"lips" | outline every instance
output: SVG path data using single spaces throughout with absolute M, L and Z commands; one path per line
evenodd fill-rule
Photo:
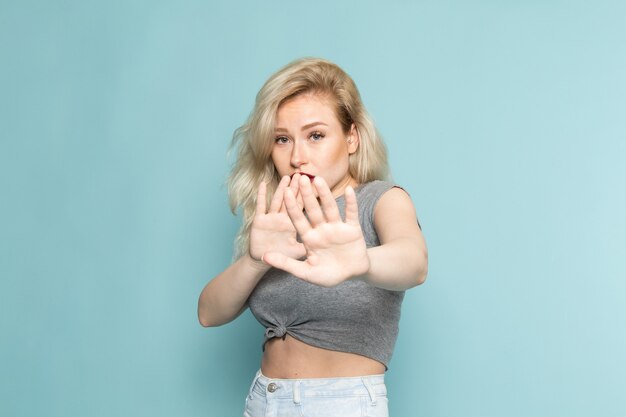
M 315 176 L 307 173 L 299 172 L 298 174 L 309 177 L 310 181 L 312 182 L 314 180 Z M 291 174 L 290 178 L 294 178 L 292 177 L 297 173 L 292 173 L 294 174 Z

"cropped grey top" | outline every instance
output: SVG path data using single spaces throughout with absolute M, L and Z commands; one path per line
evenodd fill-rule
M 359 354 L 376 360 L 384 364 L 387 369 L 397 337 L 401 305 L 405 291 L 392 291 L 375 287 L 361 281 L 349 280 L 331 288 L 318 286 L 300 279 L 282 270 L 272 268 L 265 274 L 249 297 L 248 304 L 254 316 L 266 329 L 263 347 L 270 338 L 283 337 L 287 334 L 307 344 L 326 349 Z M 379 246 L 380 242 L 374 228 L 374 209 L 377 202 L 384 193 L 395 186 L 391 183 L 383 181 L 373 181 L 357 187 L 356 192 L 361 227 L 368 247 Z M 343 219 L 345 214 L 345 201 L 343 196 L 336 199 Z

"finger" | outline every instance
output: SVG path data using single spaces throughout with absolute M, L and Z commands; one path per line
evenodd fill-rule
M 280 211 L 283 201 L 284 190 L 289 183 L 289 177 L 284 175 L 281 179 L 275 192 L 270 205 L 269 212 L 276 212 Z
M 255 215 L 259 215 L 264 214 L 266 213 L 265 208 L 266 210 L 266 184 L 263 180 L 259 185 L 257 196 L 256 207 Z
M 302 211 L 304 207 L 304 205 L 301 193 L 300 194 L 300 190 L 298 190 L 298 192 L 295 196 L 296 200 L 296 204 L 297 204 L 300 211 Z M 281 212 L 286 212 L 286 207 L 283 201 L 283 205 L 281 207 Z
M 296 230 L 301 236 L 311 229 L 311 225 L 305 216 L 302 211 L 298 206 L 296 199 L 290 188 L 285 191 L 284 199 L 287 212 Z
M 358 210 L 358 206 L 356 196 L 354 189 L 350 186 L 347 186 L 345 192 L 345 198 L 346 206 L 345 210 L 346 216 L 346 223 L 357 225 L 360 225 L 359 218 Z
M 306 280 L 307 272 L 310 267 L 305 261 L 299 261 L 289 257 L 279 252 L 267 252 L 262 256 L 263 261 L 272 267 L 283 270 L 295 276 Z
M 296 197 L 297 204 L 301 212 L 304 208 L 304 204 L 302 195 L 301 190 L 298 190 L 298 194 L 297 192 Z
M 301 176 L 299 173 L 294 173 L 290 180 L 289 187 L 292 191 L 296 198 L 301 209 L 302 209 L 303 205 L 301 203 L 301 199 L 299 189 L 299 180 Z M 285 212 L 286 208 L 283 200 L 283 204 L 281 207 L 281 212 Z
M 300 183 L 301 193 L 303 200 L 305 209 L 310 222 L 314 227 L 325 222 L 326 220 L 315 195 L 313 191 L 310 179 L 306 176 L 302 176 L 300 179 Z
M 291 178 L 289 186 L 292 190 L 294 194 L 295 195 L 296 195 L 299 189 L 299 181 L 301 177 L 302 176 L 298 173 L 295 173 Z
M 342 221 L 340 213 L 337 204 L 333 195 L 324 179 L 321 177 L 315 177 L 314 184 L 318 192 L 322 206 L 323 212 L 328 222 L 340 222 Z

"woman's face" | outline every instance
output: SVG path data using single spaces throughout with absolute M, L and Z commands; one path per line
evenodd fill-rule
M 273 148 L 271 155 L 274 164 L 280 176 L 290 176 L 295 173 L 307 174 L 311 176 L 320 176 L 325 180 L 335 197 L 342 195 L 347 185 L 356 186 L 356 181 L 349 173 L 349 155 L 357 150 L 359 143 L 358 134 L 354 126 L 348 134 L 344 133 L 339 121 L 336 116 L 332 103 L 324 96 L 312 94 L 304 94 L 295 97 L 285 102 L 278 107 Z

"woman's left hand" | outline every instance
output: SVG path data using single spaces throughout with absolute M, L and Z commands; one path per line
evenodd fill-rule
M 307 176 L 302 176 L 300 180 L 300 191 L 307 216 L 303 213 L 290 189 L 285 189 L 284 200 L 288 214 L 306 250 L 306 259 L 300 261 L 276 252 L 269 252 L 264 255 L 263 260 L 273 267 L 284 270 L 300 278 L 317 285 L 329 287 L 335 286 L 351 278 L 367 273 L 370 267 L 366 244 L 359 222 L 356 196 L 352 187 L 348 186 L 345 191 L 345 221 L 342 220 L 334 197 L 325 181 L 320 177 L 315 177 L 314 183 L 319 195 L 321 206 L 314 195 L 311 182 Z

